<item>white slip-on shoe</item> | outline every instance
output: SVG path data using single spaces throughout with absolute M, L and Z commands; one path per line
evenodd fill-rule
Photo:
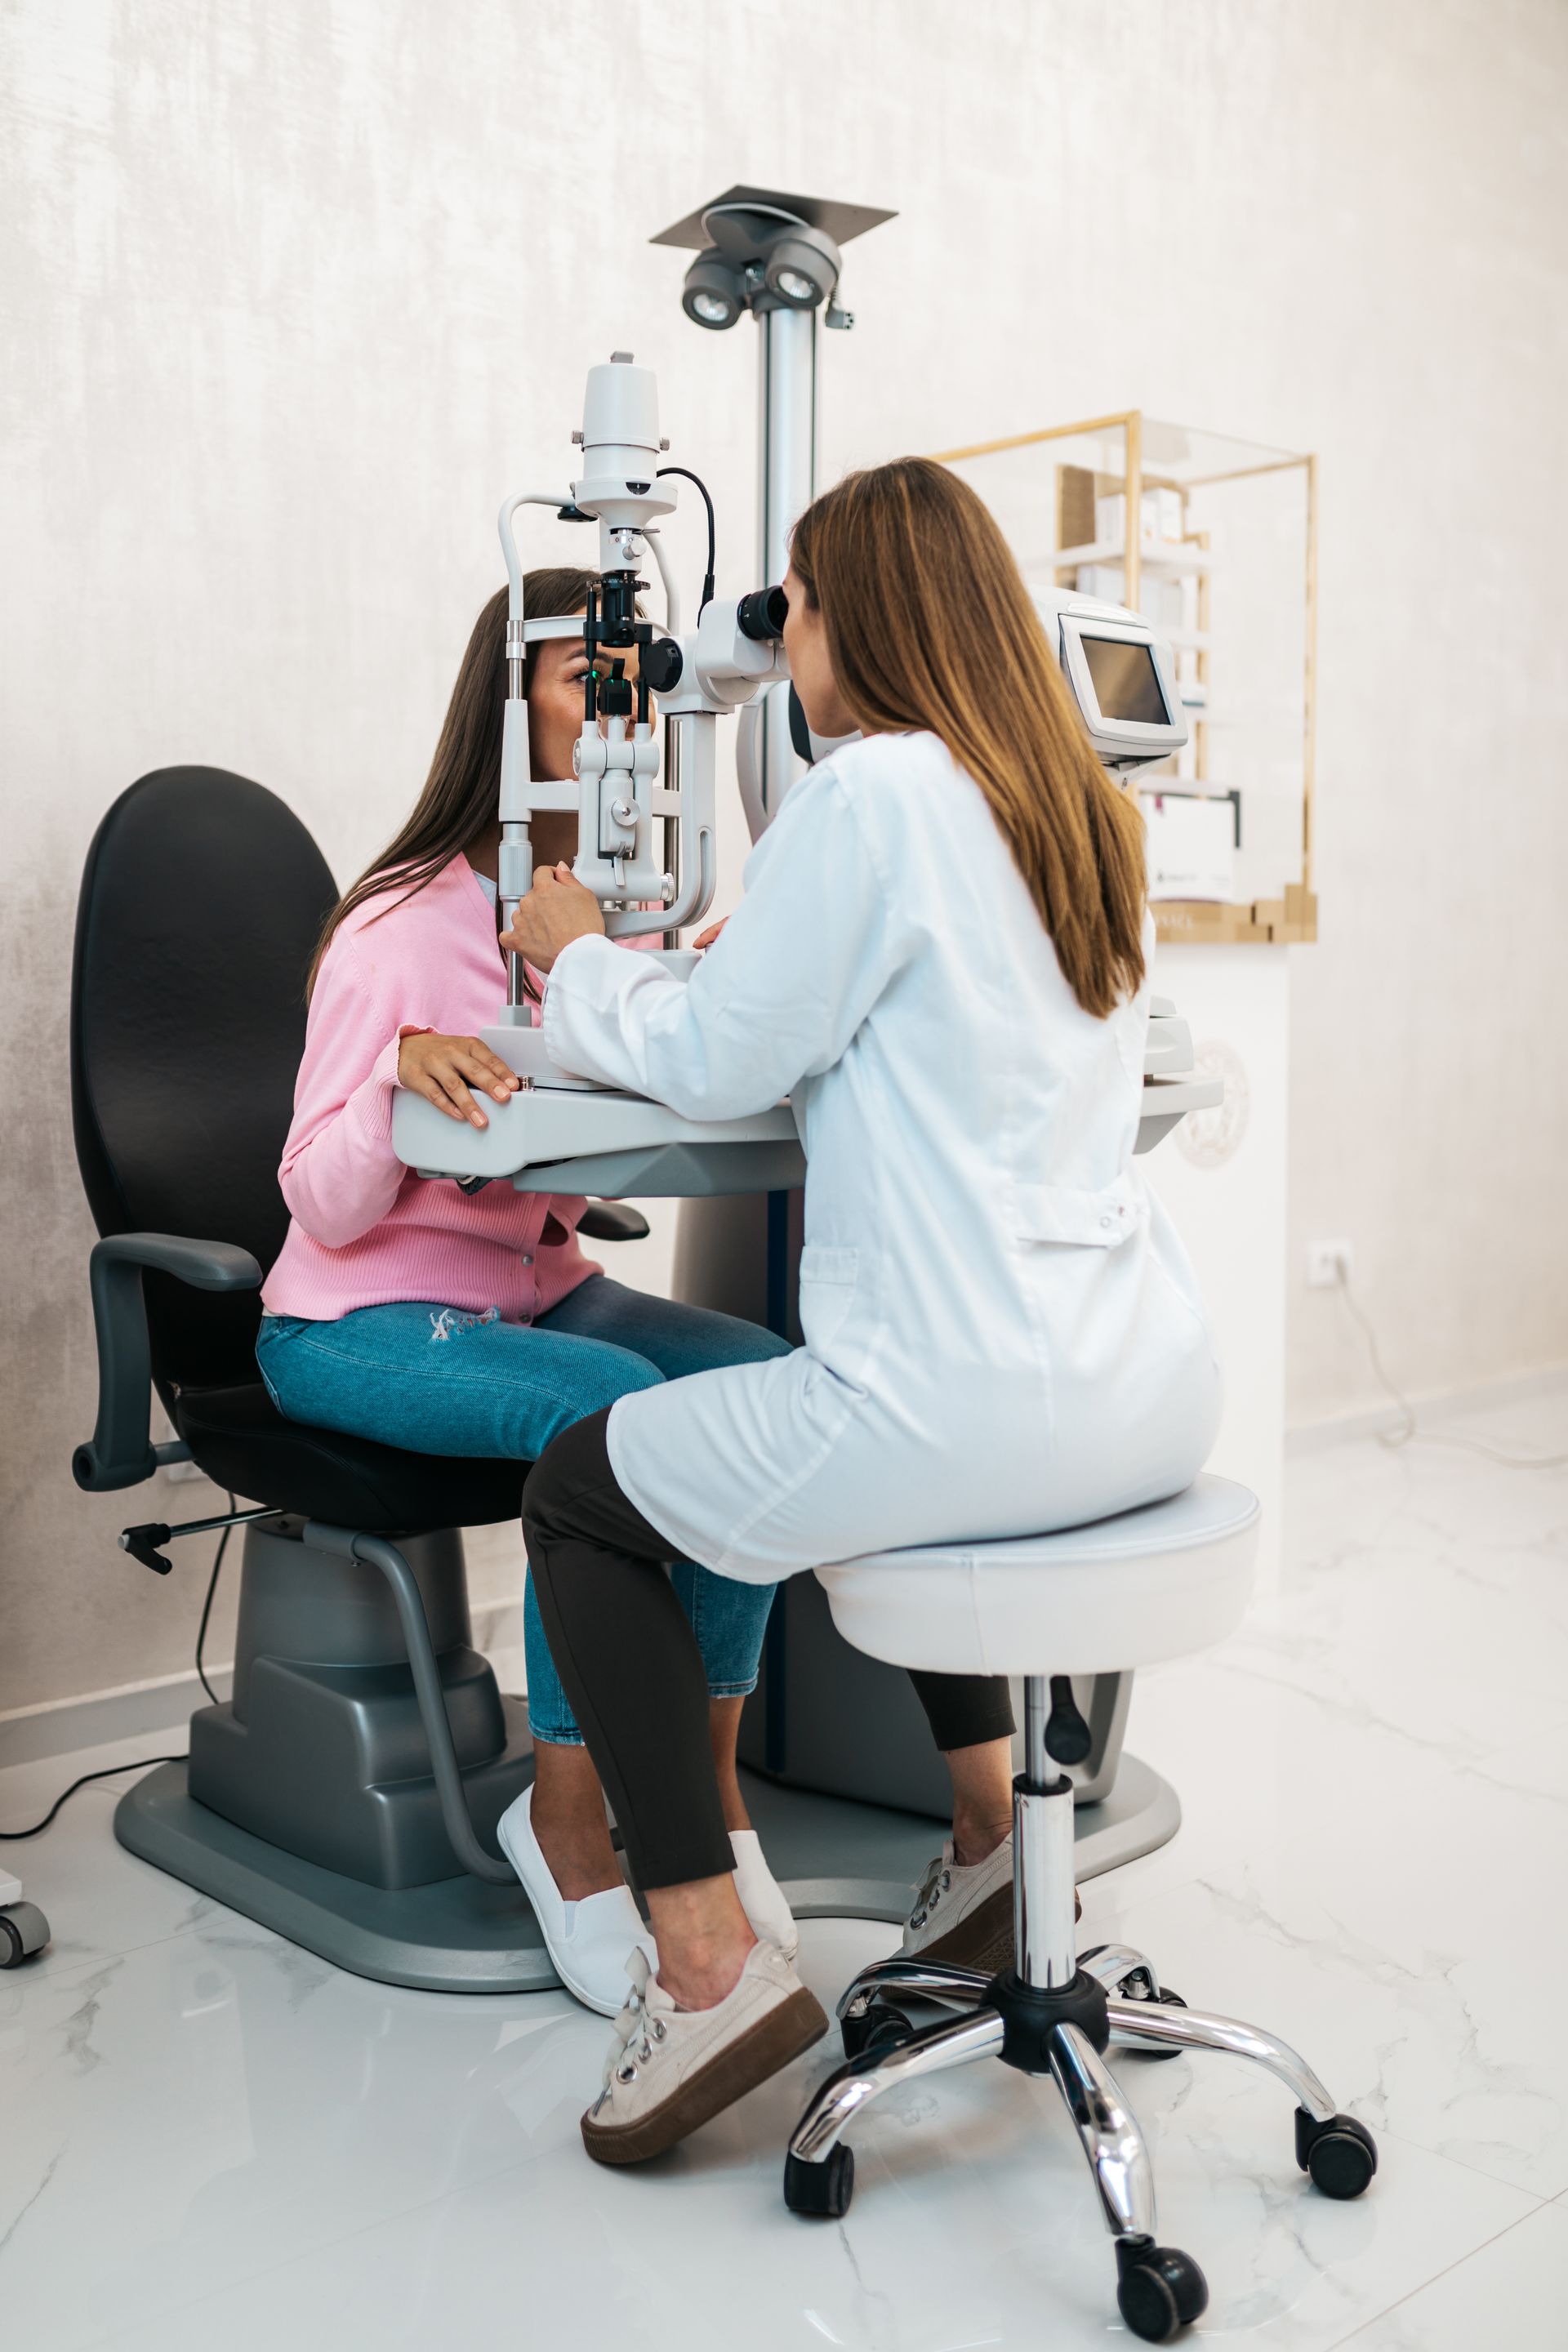
M 583 2143 L 594 2160 L 609 2165 L 635 2164 L 658 2156 L 780 2070 L 826 2033 L 828 2021 L 821 2006 L 775 1947 L 761 1941 L 752 1947 L 734 1988 L 716 2007 L 694 2011 L 679 2009 L 638 1951 L 629 1963 L 630 1996 L 618 2016 L 599 2097 L 582 2118 Z
M 761 1941 L 773 1943 L 787 1960 L 793 1961 L 798 1953 L 799 1931 L 785 1898 L 766 1861 L 756 1832 L 749 1830 L 729 1833 L 734 1857 L 736 1891 L 754 1934 Z
M 951 1839 L 929 1866 L 903 1932 L 900 1952 L 995 1974 L 1014 1965 L 1013 1837 L 1009 1834 L 987 1858 L 973 1865 L 958 1865 Z M 1081 1916 L 1081 1901 L 1075 1895 L 1075 1915 Z
M 574 1997 L 603 2016 L 615 2016 L 624 2002 L 629 1955 L 636 1949 L 645 1952 L 650 1965 L 657 1965 L 656 1946 L 628 1888 L 623 1884 L 573 1903 L 563 1899 L 531 1828 L 532 1783 L 503 1812 L 497 1828 L 498 1840 L 525 1889 L 558 1976 Z

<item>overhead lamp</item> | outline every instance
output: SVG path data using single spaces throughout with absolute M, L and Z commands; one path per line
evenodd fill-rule
M 790 228 L 769 243 L 763 272 L 768 291 L 786 306 L 800 309 L 815 309 L 835 292 L 842 262 L 838 247 L 826 233 L 803 223 Z
M 683 284 L 682 303 L 686 313 L 695 323 L 715 331 L 732 327 L 744 306 L 744 289 L 739 273 L 725 261 L 716 247 L 700 255 L 688 268 Z

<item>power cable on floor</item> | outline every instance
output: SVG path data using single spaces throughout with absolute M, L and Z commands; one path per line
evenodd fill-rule
M 1415 1440 L 1468 1450 L 1501 1466 L 1530 1470 L 1550 1470 L 1568 1466 L 1568 1454 L 1529 1456 L 1510 1454 L 1459 1433 L 1420 1428 L 1414 1405 L 1391 1378 L 1384 1367 L 1375 1329 L 1355 1298 L 1347 1268 L 1341 1258 L 1338 1285 L 1347 1308 L 1363 1336 L 1374 1377 L 1401 1412 L 1401 1423 L 1395 1429 L 1376 1432 L 1377 1443 L 1388 1450 L 1397 1450 Z
M 100 1769 L 81 1776 L 62 1791 L 41 1820 L 28 1828 L 16 1831 L 0 1831 L 0 1842 L 20 1842 L 37 1837 L 50 1826 L 70 1797 L 85 1785 L 131 1770 L 145 1770 L 157 1765 L 188 1761 L 188 1754 L 138 1759 L 117 1767 Z M 226 1527 L 222 1532 L 208 1580 L 196 1638 L 195 1658 L 195 1671 L 210 1704 L 221 1704 L 205 1670 L 205 1644 L 225 1553 L 232 1528 Z M 231 1513 L 238 1507 L 232 1492 L 227 1497 Z

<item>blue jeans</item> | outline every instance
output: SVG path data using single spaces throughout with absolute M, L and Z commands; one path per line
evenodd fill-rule
M 426 1302 L 395 1303 L 356 1310 L 334 1321 L 268 1316 L 258 1337 L 257 1358 L 264 1382 L 277 1408 L 291 1420 L 429 1454 L 533 1461 L 558 1433 L 626 1394 L 684 1375 L 788 1353 L 787 1342 L 745 1321 L 635 1291 L 595 1274 L 531 1327 L 503 1322 L 493 1309 L 473 1315 Z M 773 1587 L 745 1584 L 684 1561 L 673 1567 L 672 1582 L 696 1633 L 712 1696 L 743 1696 L 754 1687 Z M 530 1720 L 534 1738 L 550 1744 L 580 1745 L 583 1739 L 551 1658 L 530 1575 L 525 1587 L 524 1624 Z

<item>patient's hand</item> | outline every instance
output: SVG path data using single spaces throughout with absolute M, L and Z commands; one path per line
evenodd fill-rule
M 503 950 L 520 953 L 539 971 L 550 971 L 557 956 L 577 938 L 605 932 L 600 905 L 592 892 L 577 881 L 567 866 L 537 868 L 531 891 L 519 903 L 510 930 L 501 932 L 499 942 Z
M 724 918 L 708 926 L 692 943 L 694 948 L 700 950 L 707 950 L 715 943 L 724 929 L 729 918 Z
M 507 1065 L 479 1039 L 425 1032 L 404 1036 L 398 1055 L 397 1083 L 405 1089 L 422 1096 L 452 1118 L 468 1121 L 482 1130 L 489 1121 L 470 1092 L 467 1080 L 485 1087 L 498 1103 L 507 1101 L 521 1082 Z

